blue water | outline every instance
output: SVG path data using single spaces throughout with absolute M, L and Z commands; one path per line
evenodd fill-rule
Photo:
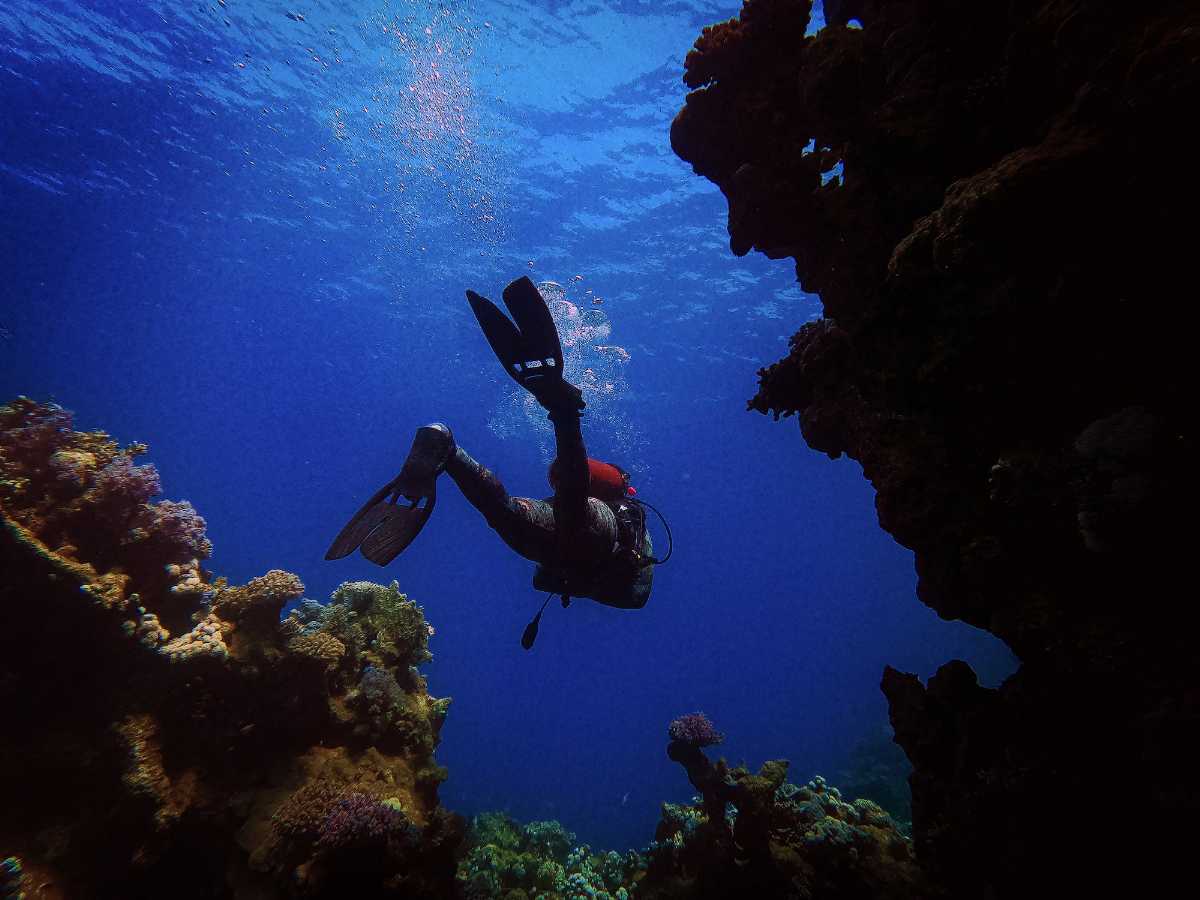
M 789 757 L 796 778 L 837 771 L 853 743 L 887 720 L 878 682 L 884 663 L 927 676 L 949 657 L 967 658 L 991 685 L 1012 670 L 1012 657 L 986 633 L 940 620 L 916 600 L 912 556 L 881 531 L 859 466 L 809 451 L 794 424 L 744 412 L 759 367 L 785 355 L 787 336 L 820 313 L 819 299 L 798 290 L 789 262 L 729 254 L 722 195 L 670 153 L 667 127 L 683 99 L 682 58 L 703 25 L 737 14 L 735 2 L 205 2 L 16 0 L 0 7 L 0 395 L 51 397 L 77 412 L 78 425 L 149 443 L 170 499 L 189 498 L 208 520 L 213 571 L 243 581 L 276 566 L 297 572 L 317 599 L 348 579 L 398 580 L 435 626 L 430 692 L 454 698 L 437 758 L 451 770 L 442 802 L 463 813 L 501 808 L 521 818 L 556 817 L 595 845 L 643 845 L 652 835 L 660 801 L 691 796 L 683 771 L 664 756 L 668 720 L 700 708 L 729 736 L 723 749 L 734 761 Z M 435 516 L 413 547 L 384 571 L 357 557 L 329 564 L 321 556 L 346 517 L 399 467 L 415 426 L 439 419 L 516 494 L 543 496 L 552 435 L 494 361 L 463 298 L 466 287 L 493 297 L 517 275 L 556 281 L 629 357 L 580 345 L 573 364 L 596 373 L 584 426 L 591 453 L 632 469 L 639 492 L 668 515 L 677 547 L 644 611 L 623 612 L 583 602 L 548 609 L 535 650 L 523 652 L 518 637 L 542 599 L 529 585 L 533 565 L 511 554 L 445 479 Z

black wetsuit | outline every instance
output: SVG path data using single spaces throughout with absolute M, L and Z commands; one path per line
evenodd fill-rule
M 573 597 L 586 597 L 609 606 L 634 609 L 644 606 L 649 596 L 654 566 L 645 562 L 653 553 L 641 510 L 633 501 L 607 502 L 589 496 L 589 467 L 578 412 L 551 413 L 555 435 L 559 477 L 554 497 L 544 500 L 510 496 L 497 477 L 458 446 L 447 462 L 445 469 L 471 504 L 477 508 L 506 544 L 522 556 L 539 564 L 534 580 L 534 587 Z

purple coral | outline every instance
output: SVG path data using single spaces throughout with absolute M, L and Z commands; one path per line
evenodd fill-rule
M 152 464 L 134 465 L 129 455 L 121 453 L 97 473 L 88 498 L 97 505 L 123 510 L 148 502 L 150 498 L 161 492 L 161 484 L 158 472 Z
M 212 553 L 212 545 L 206 536 L 206 522 L 189 501 L 160 501 L 145 508 L 138 520 L 138 526 L 154 536 L 157 542 L 163 546 L 165 556 L 174 561 L 185 562 L 191 559 L 205 559 Z
M 671 740 L 680 742 L 696 748 L 709 746 L 721 743 L 724 739 L 724 735 L 717 731 L 712 723 L 704 713 L 696 712 L 680 716 L 669 723 L 668 734 Z
M 67 444 L 72 435 L 73 418 L 71 413 L 56 404 L 38 404 L 26 398 L 20 398 L 13 403 L 0 409 L 0 447 L 20 449 L 26 458 L 38 459 L 50 456 L 55 450 Z
M 381 802 L 367 794 L 355 792 L 345 796 L 336 803 L 323 822 L 317 843 L 320 848 L 331 850 L 375 845 L 387 842 L 412 843 L 414 828 L 402 811 L 395 807 Z

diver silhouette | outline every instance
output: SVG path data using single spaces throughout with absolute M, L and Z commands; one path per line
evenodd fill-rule
M 466 297 L 491 347 L 509 375 L 546 409 L 554 429 L 557 455 L 549 474 L 554 496 L 545 500 L 510 496 L 495 474 L 478 463 L 456 442 L 449 427 L 438 422 L 419 429 L 399 474 L 376 492 L 339 533 L 324 558 L 331 560 L 345 557 L 357 549 L 371 562 L 386 566 L 410 544 L 431 516 L 436 502 L 436 479 L 444 471 L 510 548 L 536 564 L 533 588 L 561 595 L 564 607 L 574 598 L 586 598 L 617 608 L 640 609 L 649 598 L 655 565 L 665 561 L 654 558 L 643 502 L 634 499 L 627 472 L 612 464 L 588 458 L 581 430 L 582 392 L 563 377 L 563 357 L 558 333 L 544 299 L 527 276 L 507 285 L 502 296 L 512 322 L 489 300 L 469 290 Z M 527 650 L 531 647 L 549 596 L 521 639 Z

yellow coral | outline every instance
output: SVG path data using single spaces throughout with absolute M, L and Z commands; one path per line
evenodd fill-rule
M 87 486 L 89 475 L 97 469 L 98 465 L 96 455 L 84 450 L 63 448 L 53 453 L 50 459 L 50 465 L 57 473 L 60 480 L 69 480 L 79 488 L 83 488 Z
M 174 582 L 169 588 L 170 593 L 180 596 L 201 599 L 212 589 L 205 581 L 200 566 L 199 560 L 193 559 L 185 564 L 171 564 L 166 567 L 168 577 Z
M 305 587 L 297 575 L 274 568 L 262 576 L 252 579 L 247 585 L 221 589 L 213 603 L 213 610 L 224 619 L 236 622 L 255 608 L 274 607 L 277 613 L 288 601 L 302 597 Z
M 288 650 L 295 654 L 324 662 L 327 669 L 335 668 L 346 654 L 346 645 L 335 637 L 325 631 L 318 631 L 310 634 L 301 634 L 291 639 L 287 645 Z
M 154 820 L 160 828 L 170 825 L 199 800 L 205 792 L 200 787 L 197 771 L 191 769 L 185 770 L 173 779 L 165 771 L 160 743 L 158 726 L 153 717 L 147 714 L 129 715 L 114 727 L 128 753 L 127 765 L 121 779 L 131 793 L 151 799 L 155 805 Z
M 229 652 L 224 640 L 226 631 L 232 631 L 231 625 L 214 614 L 210 613 L 189 632 L 165 644 L 160 650 L 174 662 L 179 662 L 199 656 L 227 657 Z

